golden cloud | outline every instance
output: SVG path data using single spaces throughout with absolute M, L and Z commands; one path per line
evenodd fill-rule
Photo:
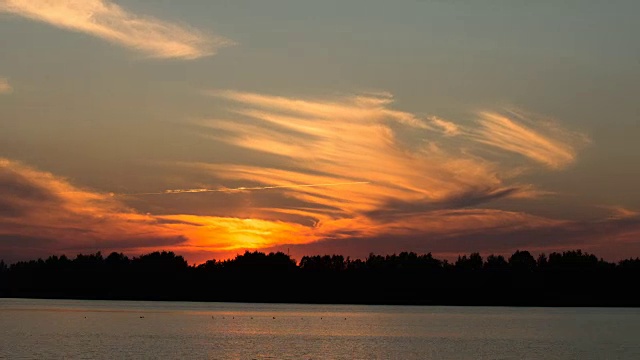
M 460 127 L 454 123 L 450 121 L 448 121 L 436 116 L 432 116 L 428 118 L 436 127 L 441 129 L 444 134 L 450 136 L 454 136 L 460 134 Z
M 193 59 L 214 54 L 219 47 L 232 44 L 230 40 L 221 37 L 206 35 L 194 29 L 150 17 L 133 14 L 118 5 L 106 0 L 0 0 L 0 11 L 17 15 L 57 27 L 85 33 L 131 49 L 139 51 L 155 58 L 170 58 Z
M 159 248 L 167 249 L 184 248 L 205 248 L 211 251 L 229 251 L 237 249 L 252 249 L 270 246 L 279 241 L 295 242 L 305 231 L 302 225 L 262 220 L 186 215 L 157 216 L 139 213 L 122 203 L 114 194 L 94 192 L 76 187 L 66 180 L 49 173 L 37 170 L 14 161 L 0 158 L 0 250 L 6 253 L 13 249 L 26 256 L 30 253 L 45 255 L 61 251 L 90 251 L 94 250 L 143 251 Z
M 284 245 L 300 246 L 321 241 L 345 241 L 349 239 L 428 238 L 444 243 L 477 235 L 540 234 L 565 228 L 579 228 L 580 224 L 519 212 L 486 208 L 494 199 L 509 198 L 523 201 L 548 193 L 518 179 L 521 173 L 499 162 L 507 155 L 522 155 L 553 168 L 558 168 L 576 160 L 576 149 L 558 140 L 559 133 L 546 126 L 545 132 L 516 116 L 482 113 L 478 129 L 434 117 L 425 118 L 393 109 L 393 98 L 388 93 L 332 99 L 299 99 L 233 91 L 217 91 L 210 94 L 229 103 L 230 119 L 199 120 L 200 135 L 227 144 L 231 150 L 242 148 L 252 153 L 278 157 L 269 166 L 250 160 L 231 163 L 182 163 L 192 170 L 209 175 L 214 184 L 235 184 L 229 187 L 199 187 L 125 194 L 121 197 L 79 189 L 66 180 L 9 160 L 0 160 L 1 204 L 0 237 L 17 236 L 28 239 L 56 239 L 68 248 L 106 248 L 135 250 L 149 248 L 175 249 L 205 260 L 207 254 L 231 254 L 248 249 L 269 249 Z M 185 196 L 223 195 L 248 194 L 246 205 L 234 206 L 233 216 L 224 216 L 224 204 L 211 205 L 217 215 L 180 213 L 140 214 L 123 202 L 134 197 L 174 198 Z M 500 156 L 492 157 L 489 148 L 505 150 Z M 251 201 L 258 194 L 265 195 L 259 203 Z
M 480 196 L 501 193 L 517 194 L 515 187 L 531 192 L 531 185 L 505 185 L 500 167 L 493 162 L 462 149 L 441 146 L 448 136 L 460 132 L 455 124 L 432 116 L 429 124 L 415 115 L 388 108 L 392 101 L 388 94 L 381 98 L 360 96 L 339 100 L 322 100 L 294 99 L 250 93 L 224 91 L 211 94 L 236 103 L 232 110 L 244 120 L 207 120 L 198 122 L 201 126 L 216 130 L 207 136 L 234 146 L 285 158 L 282 169 L 238 164 L 199 164 L 205 169 L 227 180 L 243 180 L 269 186 L 293 185 L 299 183 L 332 183 L 366 181 L 369 185 L 342 187 L 328 190 L 323 188 L 305 189 L 292 189 L 286 193 L 303 201 L 343 210 L 345 215 L 364 213 L 378 210 L 388 202 L 427 203 L 443 202 L 474 194 Z M 393 129 L 401 125 L 423 138 L 416 144 L 404 142 Z
M 524 156 L 554 169 L 560 169 L 574 162 L 577 154 L 577 147 L 588 142 L 586 136 L 568 131 L 549 121 L 536 120 L 521 113 L 512 111 L 510 115 L 493 112 L 481 112 L 478 121 L 481 128 L 470 130 L 471 136 L 478 142 Z
M 0 94 L 7 94 L 12 92 L 14 90 L 13 89 L 8 80 L 5 78 L 0 77 Z

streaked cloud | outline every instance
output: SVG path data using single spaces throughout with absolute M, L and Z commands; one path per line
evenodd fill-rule
M 529 199 L 544 193 L 532 184 L 519 181 L 511 168 L 502 167 L 498 160 L 481 156 L 474 141 L 468 148 L 460 147 L 456 136 L 472 137 L 469 129 L 434 116 L 425 119 L 413 114 L 393 109 L 393 96 L 387 93 L 373 94 L 330 99 L 291 98 L 235 91 L 215 91 L 208 94 L 228 102 L 232 116 L 227 119 L 209 119 L 196 122 L 203 128 L 202 136 L 236 147 L 281 158 L 278 166 L 254 165 L 247 163 L 219 164 L 205 163 L 187 164 L 210 174 L 214 182 L 241 182 L 257 187 L 280 188 L 282 200 L 275 199 L 262 207 L 253 206 L 253 216 L 268 218 L 303 218 L 313 225 L 313 238 L 371 237 L 383 234 L 392 235 L 406 232 L 431 233 L 438 227 L 441 210 L 483 206 L 499 198 Z M 344 183 L 359 182 L 363 185 L 329 188 L 317 187 L 295 187 L 299 183 L 317 184 Z M 298 206 L 293 205 L 283 199 L 296 199 Z M 471 220 L 459 222 L 471 229 Z M 453 222 L 443 227 L 451 231 Z M 508 212 L 495 214 L 494 219 Z M 402 133 L 411 133 L 408 138 Z
M 365 257 L 371 252 L 382 254 L 396 253 L 400 251 L 432 252 L 436 256 L 454 260 L 460 254 L 478 251 L 485 256 L 491 253 L 509 255 L 516 250 L 526 249 L 536 253 L 547 253 L 572 249 L 579 249 L 598 254 L 606 259 L 615 261 L 635 255 L 640 249 L 640 216 L 621 219 L 615 218 L 605 218 L 596 221 L 590 220 L 581 221 L 552 219 L 519 212 L 484 209 L 462 209 L 452 211 L 446 210 L 429 213 L 415 218 L 403 220 L 396 225 L 392 234 L 384 233 L 372 236 L 347 237 L 338 239 L 327 238 L 314 243 L 291 245 L 291 253 L 299 259 L 302 255 L 332 253 L 349 254 L 354 257 Z M 401 227 L 404 222 L 424 224 L 422 231 L 410 231 Z
M 581 134 L 570 132 L 549 121 L 533 118 L 521 112 L 510 111 L 505 113 L 495 112 L 481 112 L 477 121 L 481 128 L 476 129 L 470 129 L 470 136 L 480 143 L 521 155 L 554 169 L 560 169 L 574 162 L 577 155 L 577 148 L 588 142 L 588 138 Z
M 5 78 L 0 77 L 0 94 L 7 94 L 12 92 L 14 90 L 13 89 L 8 80 Z
M 65 179 L 7 159 L 0 159 L 0 252 L 6 262 L 54 254 L 99 251 L 121 251 L 134 255 L 159 249 L 172 250 L 186 255 L 190 262 L 201 262 L 213 257 L 226 258 L 245 251 L 256 249 L 285 251 L 291 247 L 293 255 L 299 258 L 302 254 L 335 252 L 365 257 L 369 252 L 390 253 L 401 250 L 428 251 L 444 255 L 473 251 L 508 253 L 518 248 L 549 252 L 578 246 L 612 258 L 622 256 L 611 251 L 611 244 L 639 248 L 640 218 L 637 212 L 622 208 L 611 208 L 621 215 L 594 221 L 572 221 L 543 217 L 521 212 L 484 208 L 425 209 L 392 213 L 382 217 L 368 215 L 357 211 L 359 204 L 336 209 L 264 207 L 254 214 L 247 209 L 247 217 L 233 217 L 174 214 L 155 215 L 139 213 L 108 193 L 101 193 L 77 187 Z M 325 198 L 329 203 L 340 205 L 337 196 L 359 195 L 362 191 L 355 186 L 347 193 L 339 186 L 316 193 L 317 188 L 310 187 L 308 196 Z M 270 211 L 281 216 L 293 214 L 318 218 L 313 224 L 271 219 L 264 215 Z M 343 203 L 358 202 L 360 198 L 345 197 Z M 279 189 L 287 194 L 301 189 Z M 289 175 L 281 172 L 279 181 Z M 195 192 L 184 196 L 200 196 Z M 359 184 L 366 188 L 374 184 Z
M 609 210 L 611 213 L 610 218 L 613 219 L 620 219 L 620 220 L 624 219 L 635 218 L 640 217 L 640 212 L 632 210 L 629 209 L 621 206 L 602 206 L 602 208 Z
M 211 252 L 226 252 L 235 253 L 242 252 L 246 249 L 259 249 L 281 244 L 301 244 L 310 242 L 318 239 L 308 227 L 294 223 L 247 218 L 217 217 L 211 216 L 177 215 L 165 215 L 158 218 L 177 222 L 176 229 L 182 229 L 191 240 L 190 245 L 182 247 L 188 251 L 192 248 L 199 249 L 205 249 Z M 179 224 L 184 222 L 195 225 L 187 228 Z
M 441 134 L 415 115 L 391 109 L 388 105 L 393 100 L 386 96 L 382 98 L 361 96 L 338 100 L 291 99 L 250 93 L 230 92 L 218 92 L 213 95 L 235 102 L 234 111 L 242 120 L 206 120 L 199 123 L 202 127 L 225 131 L 223 136 L 218 130 L 205 135 L 238 147 L 283 157 L 282 169 L 251 166 L 209 164 L 204 167 L 228 180 L 244 180 L 267 186 L 292 185 L 298 183 L 332 183 L 370 181 L 369 186 L 332 189 L 330 199 L 323 188 L 292 190 L 289 195 L 310 203 L 341 209 L 346 213 L 371 211 L 392 199 L 401 199 L 407 202 L 426 202 L 441 201 L 473 190 L 492 192 L 502 188 L 503 184 L 493 164 L 480 158 L 444 148 L 431 140 L 414 144 L 403 142 L 394 131 L 393 127 L 404 126 L 427 139 L 436 137 Z
M 25 253 L 42 253 L 69 250 L 74 251 L 78 249 L 139 248 L 163 246 L 170 246 L 187 241 L 183 235 L 164 226 L 151 216 L 135 212 L 110 196 L 77 188 L 67 181 L 52 174 L 34 169 L 17 162 L 0 158 L 0 235 L 4 240 L 0 245 L 0 252 L 5 254 L 15 249 Z M 19 239 L 32 239 L 25 244 Z
M 207 94 L 217 97 L 224 98 L 241 103 L 248 104 L 268 111 L 287 112 L 304 116 L 326 120 L 334 119 L 347 122 L 362 122 L 365 118 L 369 121 L 376 121 L 387 120 L 397 122 L 414 128 L 429 128 L 428 123 L 411 113 L 389 109 L 388 105 L 394 102 L 391 94 L 385 92 L 374 94 L 348 97 L 342 100 L 326 100 L 320 101 L 316 99 L 291 98 L 253 93 L 227 90 L 225 91 L 211 91 Z
M 480 112 L 478 122 L 461 124 L 435 116 L 425 117 L 395 109 L 393 96 L 387 92 L 328 98 L 300 98 L 236 91 L 211 91 L 206 94 L 226 103 L 229 116 L 223 119 L 196 120 L 200 136 L 229 145 L 229 151 L 242 149 L 256 155 L 233 163 L 185 163 L 181 165 L 209 174 L 213 183 L 245 184 L 240 188 L 277 189 L 278 193 L 266 200 L 249 196 L 251 218 L 305 225 L 291 244 L 307 244 L 317 241 L 348 241 L 352 239 L 398 238 L 415 236 L 443 241 L 475 234 L 494 234 L 539 231 L 564 226 L 567 222 L 524 213 L 490 208 L 493 201 L 508 198 L 518 202 L 555 195 L 523 180 L 527 170 L 541 163 L 556 170 L 576 160 L 581 137 L 548 122 L 536 122 L 515 111 Z M 358 183 L 358 186 L 314 187 L 298 187 L 297 184 L 327 184 Z M 523 155 L 532 161 L 513 169 L 513 159 Z M 262 156 L 271 156 L 280 160 L 267 164 L 254 161 Z M 570 135 L 572 139 L 562 142 L 559 138 Z
M 568 228 L 578 234 L 586 224 L 491 207 L 496 200 L 528 201 L 550 193 L 524 180 L 527 165 L 515 170 L 509 157 L 526 156 L 534 167 L 541 163 L 555 170 L 575 160 L 577 150 L 556 140 L 557 133 L 548 126 L 541 130 L 526 119 L 501 113 L 483 113 L 476 127 L 434 117 L 424 117 L 394 109 L 392 95 L 384 93 L 326 99 L 294 98 L 235 91 L 217 91 L 208 94 L 227 105 L 228 118 L 195 120 L 198 135 L 224 145 L 230 153 L 242 149 L 246 157 L 227 163 L 188 162 L 177 164 L 188 173 L 197 172 L 199 182 L 192 187 L 178 187 L 167 190 L 117 194 L 99 193 L 78 188 L 68 181 L 9 160 L 2 160 L 0 170 L 1 193 L 0 236 L 13 236 L 45 248 L 49 239 L 58 239 L 57 249 L 106 248 L 132 250 L 161 247 L 192 255 L 191 260 L 203 261 L 214 255 L 231 256 L 246 249 L 272 249 L 284 246 L 313 249 L 313 243 L 349 244 L 360 239 L 365 249 L 376 250 L 376 241 L 402 240 L 409 249 L 456 249 L 459 243 L 473 249 L 469 239 L 482 237 L 486 247 L 508 248 L 507 239 L 514 244 L 531 234 L 546 236 Z M 127 205 L 150 199 L 157 204 L 191 197 L 210 196 L 206 209 L 190 213 L 188 206 L 178 210 L 169 206 L 154 214 L 140 213 Z M 0 241 L 0 250 L 16 245 Z M 267 163 L 259 160 L 265 157 L 278 159 Z
M 167 58 L 194 59 L 214 54 L 220 47 L 231 44 L 230 40 L 217 36 L 207 34 L 183 25 L 169 22 L 147 16 L 133 14 L 115 3 L 105 0 L 0 0 L 0 12 L 10 13 L 54 26 L 78 32 L 82 32 L 143 53 L 153 58 Z
M 459 126 L 452 122 L 443 119 L 436 116 L 430 116 L 429 119 L 433 125 L 441 130 L 445 135 L 452 136 L 460 134 L 460 130 Z
M 271 190 L 274 189 L 295 188 L 314 187 L 346 186 L 353 185 L 369 184 L 371 182 L 344 182 L 342 183 L 309 184 L 286 185 L 278 186 L 266 186 L 248 187 L 226 188 L 210 189 L 206 188 L 184 189 L 170 189 L 159 192 L 138 193 L 126 194 L 112 194 L 112 196 L 134 196 L 157 195 L 177 194 L 196 193 L 222 192 L 229 193 L 244 191 Z
M 308 227 L 299 224 L 259 219 L 175 214 L 157 215 L 135 211 L 110 193 L 101 193 L 77 187 L 65 179 L 50 173 L 41 171 L 12 160 L 0 158 L 0 253 L 5 261 L 10 261 L 62 253 L 72 255 L 77 252 L 102 251 L 121 251 L 134 254 L 151 251 L 159 248 L 187 253 L 205 252 L 207 256 L 197 260 L 209 259 L 211 253 L 225 253 L 232 254 L 248 249 L 264 248 L 283 243 L 304 243 L 318 239 Z

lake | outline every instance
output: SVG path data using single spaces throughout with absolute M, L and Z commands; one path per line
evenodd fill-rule
M 604 308 L 533 308 L 379 306 L 163 302 L 0 299 L 0 358 L 75 358 L 88 359 L 143 358 L 280 359 L 640 359 L 640 309 Z

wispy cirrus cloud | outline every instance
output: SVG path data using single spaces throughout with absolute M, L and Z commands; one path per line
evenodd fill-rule
M 300 245 L 319 240 L 333 240 L 426 237 L 442 241 L 471 234 L 489 234 L 516 233 L 564 226 L 566 222 L 525 213 L 487 208 L 495 200 L 507 198 L 523 202 L 551 193 L 521 179 L 524 169 L 541 165 L 557 170 L 576 160 L 578 147 L 571 142 L 559 140 L 571 133 L 547 122 L 541 122 L 509 110 L 479 114 L 480 121 L 462 124 L 435 116 L 423 117 L 393 108 L 393 96 L 387 92 L 327 99 L 287 97 L 236 91 L 213 91 L 206 94 L 227 103 L 230 115 L 223 119 L 206 119 L 195 121 L 201 128 L 200 135 L 235 148 L 254 153 L 250 158 L 273 156 L 279 160 L 268 165 L 251 160 L 228 163 L 187 163 L 183 165 L 211 174 L 212 183 L 239 183 L 254 187 L 276 189 L 277 193 L 266 201 L 251 201 L 251 217 L 306 224 Z M 532 161 L 516 170 L 504 159 L 523 155 Z M 301 184 L 352 183 L 360 185 L 330 188 L 295 186 Z M 573 134 L 576 145 L 582 136 Z
M 640 217 L 640 212 L 636 211 L 620 206 L 601 206 L 601 207 L 610 211 L 611 212 L 610 219 L 616 219 L 620 220 Z
M 194 59 L 214 54 L 220 47 L 232 44 L 230 40 L 218 36 L 208 35 L 189 27 L 146 16 L 137 15 L 108 0 L 0 0 L 0 11 L 13 14 L 52 25 L 57 27 L 85 33 L 140 52 L 154 58 L 165 58 Z
M 430 116 L 429 120 L 447 136 L 454 136 L 460 134 L 461 131 L 459 126 L 452 122 L 441 118 L 436 116 Z
M 437 227 L 438 211 L 482 206 L 501 198 L 527 199 L 545 193 L 533 185 L 516 180 L 512 169 L 501 166 L 499 160 L 486 157 L 477 147 L 487 146 L 485 139 L 478 136 L 479 131 L 435 116 L 422 118 L 417 115 L 393 109 L 393 97 L 387 93 L 330 99 L 302 99 L 234 91 L 215 91 L 207 94 L 229 102 L 232 119 L 212 119 L 197 121 L 198 126 L 211 131 L 202 131 L 201 135 L 245 150 L 280 157 L 279 166 L 254 165 L 250 163 L 216 164 L 199 163 L 189 165 L 210 173 L 217 181 L 238 182 L 280 189 L 283 200 L 252 209 L 257 217 L 305 218 L 313 224 L 315 238 L 373 237 L 381 234 L 394 235 L 405 233 L 433 233 Z M 296 183 L 345 183 L 361 181 L 362 185 L 331 188 L 297 188 Z M 449 142 L 458 137 L 469 139 L 465 148 Z M 490 220 L 498 222 L 501 215 L 513 217 L 509 212 L 491 213 Z M 412 139 L 403 138 L 402 132 L 410 132 Z M 497 136 L 488 130 L 484 130 L 483 136 Z M 450 231 L 453 223 L 443 226 Z M 290 199 L 295 199 L 298 205 L 292 205 Z M 465 220 L 461 224 L 472 224 Z
M 204 188 L 176 189 L 169 189 L 159 192 L 136 193 L 128 194 L 114 194 L 112 195 L 125 196 L 133 196 L 156 195 L 178 194 L 197 193 L 203 193 L 220 192 L 229 193 L 249 191 L 269 190 L 278 189 L 293 188 L 316 187 L 321 187 L 342 186 L 353 185 L 368 184 L 371 182 L 348 182 L 344 183 L 336 183 L 314 184 L 300 184 L 292 185 L 270 186 L 245 187 L 227 188 L 218 188 L 214 189 Z
M 436 211 L 409 218 L 401 219 L 396 224 L 393 232 L 340 238 L 324 238 L 317 242 L 302 244 L 292 244 L 290 248 L 292 254 L 298 258 L 307 254 L 340 253 L 362 258 L 370 253 L 387 254 L 403 251 L 432 252 L 436 256 L 454 260 L 460 253 L 479 252 L 485 256 L 492 253 L 497 254 L 510 255 L 516 250 L 526 249 L 536 253 L 562 252 L 571 249 L 581 249 L 614 261 L 634 256 L 640 251 L 640 216 L 607 218 L 596 221 L 561 220 L 542 217 L 520 212 L 485 209 L 460 209 Z M 423 223 L 423 231 L 407 231 L 402 228 L 404 223 L 414 224 Z
M 389 120 L 412 127 L 425 129 L 430 128 L 426 121 L 411 113 L 391 109 L 389 105 L 394 101 L 392 94 L 385 92 L 375 94 L 352 96 L 344 99 L 326 100 L 295 98 L 229 90 L 210 91 L 206 94 L 249 105 L 255 108 L 260 108 L 270 111 L 295 114 L 300 118 L 300 116 L 316 119 L 332 120 L 347 122 L 362 122 L 364 118 L 370 121 L 378 121 Z
M 163 247 L 188 254 L 191 260 L 203 261 L 214 256 L 230 256 L 245 249 L 280 249 L 288 245 L 300 249 L 314 249 L 315 243 L 352 253 L 348 248 L 356 243 L 368 251 L 397 251 L 391 244 L 402 244 L 403 249 L 420 251 L 477 249 L 473 239 L 481 241 L 485 249 L 503 249 L 524 244 L 521 239 L 533 242 L 533 237 L 552 238 L 556 234 L 564 234 L 574 240 L 579 233 L 592 237 L 588 224 L 548 218 L 524 212 L 490 208 L 496 200 L 527 201 L 547 192 L 520 178 L 521 172 L 502 162 L 505 157 L 527 155 L 524 150 L 510 148 L 510 135 L 524 142 L 529 135 L 534 144 L 555 144 L 538 156 L 525 156 L 532 161 L 527 166 L 559 168 L 575 160 L 577 149 L 567 145 L 556 152 L 556 134 L 550 126 L 544 132 L 534 123 L 500 112 L 507 129 L 489 124 L 464 125 L 434 117 L 423 117 L 394 109 L 392 96 L 387 93 L 326 99 L 294 98 L 235 91 L 217 91 L 208 94 L 227 103 L 228 118 L 195 120 L 199 135 L 227 145 L 226 151 L 245 154 L 228 163 L 180 162 L 184 173 L 197 172 L 199 183 L 189 187 L 126 194 L 122 197 L 82 190 L 63 179 L 8 160 L 0 163 L 0 238 L 0 250 L 15 247 L 20 241 L 7 242 L 8 236 L 41 246 L 51 239 L 60 239 L 56 248 L 146 249 Z M 164 201 L 178 203 L 181 199 L 190 205 L 178 211 L 173 206 L 155 207 L 155 215 L 138 213 L 125 204 Z M 206 197 L 206 208 L 194 212 L 193 203 L 185 197 Z M 591 230 L 599 234 L 614 227 L 610 218 Z M 637 234 L 634 219 L 624 218 L 629 234 Z M 93 245 L 77 241 L 79 233 Z M 127 241 L 113 242 L 118 237 Z
M 623 215 L 596 221 L 572 221 L 552 219 L 520 212 L 481 208 L 429 210 L 382 219 L 360 215 L 327 217 L 312 226 L 292 222 L 245 217 L 229 217 L 176 214 L 155 215 L 136 212 L 112 195 L 79 188 L 64 178 L 26 166 L 18 162 L 0 158 L 0 253 L 6 262 L 64 253 L 68 255 L 97 251 L 122 251 L 131 255 L 162 249 L 176 251 L 187 256 L 190 261 L 201 262 L 215 257 L 226 258 L 248 249 L 257 249 L 282 251 L 291 248 L 291 253 L 298 258 L 304 254 L 334 252 L 365 257 L 369 252 L 390 253 L 405 250 L 432 252 L 442 257 L 472 251 L 508 253 L 518 248 L 549 252 L 576 247 L 596 252 L 611 259 L 618 259 L 626 256 L 619 248 L 640 250 L 640 219 L 638 212 L 616 207 L 610 208 Z M 305 209 L 273 209 L 293 213 Z
M 5 78 L 0 77 L 0 94 L 8 94 L 12 92 L 14 90 L 13 89 L 8 80 Z
M 0 158 L 0 236 L 3 240 L 0 244 L 0 251 L 5 255 L 13 250 L 19 255 L 28 256 L 29 251 L 44 256 L 48 252 L 63 250 L 121 248 L 139 248 L 174 245 L 183 242 L 187 239 L 179 232 L 171 230 L 149 215 L 137 213 L 109 195 L 84 190 L 74 186 L 66 180 L 49 173 L 37 170 L 17 162 Z M 26 242 L 19 239 L 31 239 Z
M 221 252 L 231 252 L 266 247 L 286 241 L 292 243 L 316 240 L 306 227 L 298 224 L 265 220 L 227 217 L 185 215 L 179 214 L 155 215 L 137 212 L 118 199 L 114 194 L 97 192 L 77 187 L 65 179 L 50 173 L 41 171 L 12 160 L 0 158 L 0 251 L 5 261 L 10 261 L 54 254 L 96 251 L 122 251 L 135 254 L 160 249 L 169 249 L 187 253 L 196 251 Z
M 231 102 L 230 108 L 237 118 L 203 120 L 198 123 L 203 127 L 219 130 L 205 136 L 239 147 L 284 158 L 283 167 L 279 169 L 235 165 L 215 170 L 224 176 L 259 182 L 271 176 L 279 182 L 298 178 L 310 181 L 371 181 L 372 185 L 365 190 L 369 205 L 383 201 L 414 203 L 465 203 L 463 198 L 470 196 L 476 200 L 498 198 L 503 196 L 527 198 L 546 193 L 533 185 L 513 181 L 519 172 L 501 165 L 502 157 L 489 157 L 486 150 L 497 147 L 505 151 L 501 155 L 519 154 L 528 156 L 534 162 L 556 167 L 563 166 L 576 160 L 577 148 L 571 144 L 587 138 L 579 134 L 573 134 L 559 127 L 525 118 L 515 111 L 506 112 L 481 113 L 478 126 L 460 124 L 434 116 L 423 118 L 417 115 L 393 109 L 393 96 L 388 93 L 346 97 L 339 99 L 302 99 L 234 91 L 215 91 L 208 94 Z M 413 140 L 403 139 L 401 132 L 411 132 Z
M 226 91 L 212 94 L 234 102 L 233 111 L 245 120 L 236 121 L 212 119 L 199 122 L 203 127 L 224 131 L 222 135 L 217 131 L 205 135 L 235 146 L 283 157 L 283 168 L 266 168 L 261 166 L 229 165 L 206 165 L 209 169 L 230 180 L 245 180 L 268 185 L 370 181 L 368 186 L 332 189 L 330 196 L 324 188 L 298 189 L 288 194 L 303 201 L 351 213 L 372 211 L 390 200 L 401 200 L 407 202 L 438 202 L 470 192 L 494 192 L 505 187 L 495 165 L 479 157 L 439 146 L 441 131 L 415 115 L 389 108 L 392 98 L 385 96 L 381 98 L 359 96 L 338 100 L 294 99 L 250 93 Z M 416 144 L 404 143 L 393 130 L 393 126 L 403 126 L 424 137 L 426 141 Z
M 480 112 L 478 120 L 480 128 L 470 129 L 470 136 L 479 142 L 490 146 L 521 155 L 554 169 L 560 169 L 574 162 L 577 155 L 577 148 L 589 142 L 588 138 L 582 134 L 571 132 L 561 128 L 556 124 L 551 122 L 533 118 L 521 112 L 511 111 L 503 113 L 495 112 Z

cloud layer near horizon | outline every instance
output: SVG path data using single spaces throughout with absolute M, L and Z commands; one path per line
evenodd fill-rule
M 327 251 L 355 254 L 408 250 L 446 253 L 484 250 L 502 252 L 525 246 L 530 249 L 556 249 L 581 244 L 583 248 L 602 248 L 607 236 L 633 247 L 640 230 L 638 212 L 618 207 L 610 208 L 611 216 L 595 222 L 571 221 L 490 206 L 495 200 L 532 201 L 546 192 L 517 177 L 531 167 L 556 170 L 575 162 L 577 148 L 557 137 L 568 132 L 551 123 L 510 116 L 508 112 L 485 112 L 466 124 L 435 117 L 422 117 L 390 108 L 393 100 L 389 94 L 348 97 L 334 100 L 289 98 L 233 91 L 217 91 L 211 95 L 228 103 L 230 118 L 195 121 L 201 136 L 257 155 L 228 164 L 184 162 L 177 166 L 210 176 L 211 184 L 235 184 L 231 187 L 186 189 L 134 194 L 108 194 L 82 189 L 62 178 L 7 159 L 0 159 L 0 251 L 6 256 L 23 258 L 64 252 L 119 251 L 136 254 L 161 249 L 175 250 L 193 261 L 232 256 L 246 249 L 282 250 L 292 246 L 295 255 Z M 126 204 L 149 197 L 161 202 L 163 198 L 219 196 L 242 196 L 248 203 L 231 208 L 227 202 L 209 202 L 208 214 L 166 211 L 155 214 L 141 213 Z M 515 170 L 502 161 L 514 156 L 531 160 Z M 268 167 L 259 157 L 272 156 L 279 159 Z
M 532 118 L 510 116 L 499 112 L 482 112 L 472 125 L 459 124 L 433 116 L 422 119 L 417 115 L 392 109 L 393 98 L 390 94 L 357 96 L 331 100 L 290 98 L 235 91 L 216 91 L 209 94 L 230 103 L 231 119 L 211 119 L 199 121 L 204 136 L 243 149 L 280 158 L 279 166 L 240 164 L 195 164 L 225 180 L 244 181 L 263 186 L 274 186 L 321 183 L 370 182 L 366 185 L 341 187 L 334 189 L 313 188 L 285 189 L 285 194 L 301 202 L 301 207 L 293 210 L 321 222 L 330 218 L 363 216 L 381 221 L 385 218 L 445 208 L 458 208 L 486 203 L 499 198 L 533 198 L 545 192 L 515 177 L 519 171 L 540 164 L 557 170 L 575 161 L 577 149 L 567 131 L 549 122 L 539 122 Z M 515 153 L 533 161 L 516 169 L 502 164 L 503 160 Z
M 150 57 L 157 58 L 167 58 L 194 59 L 215 54 L 218 48 L 233 43 L 229 40 L 218 36 L 208 35 L 191 28 L 150 17 L 133 14 L 118 5 L 107 0 L 0 0 L 0 11 L 17 15 L 57 27 L 85 33 L 143 53 Z
M 565 249 L 575 247 L 596 251 L 600 255 L 620 258 L 621 254 L 607 252 L 611 244 L 640 248 L 636 240 L 640 234 L 640 218 L 637 212 L 619 207 L 610 208 L 612 216 L 593 222 L 557 220 L 519 212 L 482 208 L 428 210 L 384 219 L 364 215 L 323 217 L 314 225 L 302 225 L 295 222 L 252 218 L 168 214 L 162 215 L 142 214 L 130 208 L 111 194 L 99 193 L 78 188 L 64 179 L 6 159 L 0 159 L 0 252 L 6 262 L 64 253 L 70 255 L 80 252 L 103 251 L 123 251 L 131 255 L 162 249 L 175 251 L 186 256 L 191 261 L 201 262 L 213 258 L 225 258 L 247 249 L 282 250 L 291 247 L 293 255 L 299 257 L 305 254 L 334 252 L 362 256 L 370 252 L 387 253 L 406 250 L 451 254 L 473 251 L 507 252 L 524 247 L 533 250 Z M 273 211 L 296 213 L 295 209 L 273 209 Z M 199 196 L 194 193 L 175 196 Z
M 315 238 L 303 235 L 309 230 L 301 225 L 267 220 L 173 214 L 160 216 L 140 213 L 129 207 L 112 194 L 85 190 L 73 185 L 67 180 L 8 159 L 0 158 L 0 254 L 7 260 L 22 259 L 59 253 L 72 254 L 76 252 L 101 251 L 123 251 L 136 254 L 162 249 L 170 249 L 185 253 L 196 252 L 215 253 L 241 251 L 238 249 L 261 248 L 284 242 L 296 243 L 295 239 L 311 241 Z
M 254 161 L 227 163 L 188 163 L 184 165 L 210 174 L 213 183 L 241 183 L 250 186 L 279 187 L 280 200 L 275 195 L 266 202 L 252 201 L 251 216 L 266 219 L 277 219 L 311 225 L 300 244 L 308 244 L 310 238 L 334 245 L 368 239 L 407 239 L 413 248 L 447 248 L 446 243 L 454 244 L 456 239 L 499 237 L 483 243 L 488 249 L 494 241 L 501 244 L 498 248 L 508 247 L 504 242 L 513 241 L 514 247 L 519 243 L 512 238 L 524 234 L 549 235 L 569 227 L 569 233 L 579 233 L 585 224 L 490 207 L 493 201 L 500 199 L 528 201 L 550 193 L 522 179 L 518 175 L 531 170 L 559 170 L 575 162 L 579 148 L 588 142 L 586 136 L 563 129 L 555 122 L 511 110 L 478 113 L 476 117 L 465 124 L 432 116 L 422 118 L 417 115 L 392 109 L 393 97 L 387 93 L 331 99 L 302 99 L 235 91 L 215 91 L 207 94 L 227 102 L 230 113 L 229 118 L 197 120 L 201 136 L 252 152 L 259 156 L 273 156 L 279 159 L 274 166 Z M 361 182 L 329 189 L 320 187 L 295 187 L 300 184 Z M 360 246 L 365 247 L 374 244 L 365 241 Z M 314 245 L 299 245 L 304 249 Z
M 80 189 L 75 187 L 65 180 L 48 173 L 36 170 L 16 162 L 0 158 L 0 235 L 3 253 L 14 251 L 28 252 L 43 249 L 53 249 L 77 251 L 82 249 L 117 248 L 143 248 L 151 246 L 165 246 L 178 244 L 186 240 L 179 232 L 167 230 L 155 219 L 147 215 L 137 213 L 115 200 L 107 194 L 101 194 Z

